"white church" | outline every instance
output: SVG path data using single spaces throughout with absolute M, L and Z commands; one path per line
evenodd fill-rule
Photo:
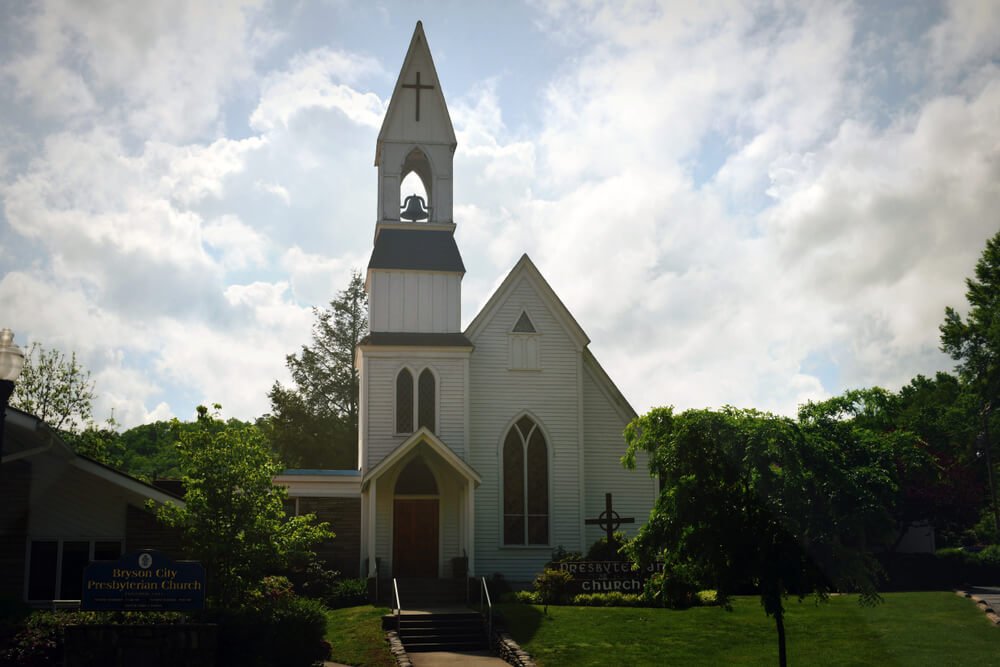
M 332 553 L 343 571 L 381 577 L 450 577 L 463 571 L 472 577 L 502 573 L 508 581 L 525 585 L 539 572 L 556 547 L 584 552 L 605 534 L 603 527 L 585 521 L 601 516 L 610 492 L 616 514 L 636 520 L 621 527 L 633 532 L 646 520 L 659 488 L 641 460 L 635 470 L 625 470 L 619 461 L 625 450 L 622 431 L 636 413 L 589 350 L 589 338 L 528 256 L 523 255 L 479 313 L 462 330 L 461 291 L 465 267 L 456 240 L 453 213 L 453 158 L 458 143 L 423 29 L 418 22 L 377 139 L 378 214 L 366 277 L 371 332 L 356 349 L 356 366 L 360 375 L 359 471 L 288 470 L 275 481 L 289 487 L 290 506 L 301 513 L 315 512 L 337 532 Z M 423 184 L 427 202 L 402 196 L 401 183 L 412 172 Z

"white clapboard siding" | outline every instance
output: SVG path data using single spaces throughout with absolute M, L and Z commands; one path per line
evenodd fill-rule
M 457 356 L 408 356 L 405 351 L 391 356 L 369 356 L 367 360 L 367 374 L 365 386 L 367 405 L 367 469 L 375 466 L 405 440 L 411 434 L 395 434 L 395 397 L 396 377 L 403 367 L 409 368 L 414 375 L 414 392 L 418 391 L 419 376 L 424 368 L 430 368 L 435 372 L 437 380 L 437 426 L 436 433 L 440 439 L 460 457 L 465 457 L 464 378 L 464 358 Z
M 648 474 L 648 456 L 639 453 L 634 471 L 624 468 L 620 460 L 626 451 L 622 433 L 629 420 L 615 407 L 611 397 L 602 386 L 602 380 L 589 368 L 585 366 L 583 387 L 584 391 L 585 466 L 586 492 L 585 502 L 587 518 L 597 518 L 605 509 L 605 493 L 613 493 L 613 510 L 623 517 L 634 517 L 635 524 L 625 524 L 620 528 L 628 535 L 633 535 L 646 520 L 655 502 L 657 483 Z M 605 535 L 599 526 L 586 526 L 587 547 Z
M 581 368 L 580 350 L 530 281 L 522 278 L 511 290 L 507 298 L 473 340 L 475 350 L 470 363 L 470 463 L 482 475 L 482 483 L 476 492 L 475 511 L 476 571 L 483 574 L 502 571 L 511 581 L 528 582 L 549 558 L 553 547 L 560 545 L 578 550 L 581 530 L 579 477 L 578 385 Z M 550 544 L 543 547 L 502 547 L 502 524 L 500 450 L 509 424 L 525 412 L 536 418 L 546 433 L 549 447 L 550 521 Z M 538 334 L 539 350 L 539 370 L 511 370 L 509 333 L 523 310 L 528 310 Z
M 460 331 L 461 309 L 461 275 L 456 273 L 421 271 L 404 271 L 372 270 L 370 278 L 370 327 L 372 331 L 387 332 L 452 333 Z

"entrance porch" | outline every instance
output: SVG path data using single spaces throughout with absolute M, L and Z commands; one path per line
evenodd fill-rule
M 363 476 L 362 488 L 362 570 L 380 579 L 380 588 L 394 578 L 449 579 L 471 575 L 474 571 L 474 489 L 481 482 L 479 474 L 426 428 L 421 428 Z

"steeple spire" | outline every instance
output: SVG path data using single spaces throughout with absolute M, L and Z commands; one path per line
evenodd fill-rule
M 461 283 L 465 268 L 454 237 L 455 225 L 452 219 L 452 179 L 453 157 L 457 142 L 422 25 L 419 21 L 416 26 L 378 136 L 375 162 L 378 172 L 378 214 L 374 245 L 368 268 L 366 286 L 369 296 L 370 328 L 373 335 L 406 333 L 423 335 L 456 334 L 460 332 Z M 408 190 L 406 200 L 401 200 L 401 183 L 413 173 L 422 181 L 427 198 L 426 208 Z
M 422 24 L 418 20 L 377 139 L 375 162 L 379 175 L 378 222 L 398 222 L 401 202 L 400 183 L 410 173 L 416 173 L 423 183 L 428 199 L 428 223 L 452 223 L 452 157 L 457 144 L 456 138 Z

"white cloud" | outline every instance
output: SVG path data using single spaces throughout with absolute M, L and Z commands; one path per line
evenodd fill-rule
M 328 303 L 341 291 L 346 288 L 353 271 L 361 271 L 364 279 L 363 269 L 367 264 L 367 253 L 346 255 L 339 257 L 332 257 L 309 253 L 296 245 L 286 251 L 281 259 L 281 264 L 291 278 L 291 286 L 297 301 L 312 306 L 324 307 Z
M 260 181 L 256 181 L 255 186 L 262 191 L 273 195 L 280 199 L 288 207 L 291 203 L 291 197 L 287 188 L 279 184 L 273 183 L 265 183 Z
M 454 182 L 458 241 L 467 267 L 463 303 L 467 321 L 522 253 L 528 252 L 594 341 L 593 350 L 638 409 L 670 402 L 682 407 L 730 403 L 791 412 L 797 403 L 863 384 L 895 385 L 949 364 L 935 348 L 943 306 L 962 304 L 963 285 L 987 236 L 995 232 L 1000 195 L 997 10 L 988 3 L 952 3 L 938 19 L 925 8 L 919 35 L 897 25 L 889 35 L 874 34 L 867 6 L 844 4 L 596 3 L 542 5 L 540 25 L 563 58 L 550 72 L 534 72 L 536 98 L 477 63 L 439 57 L 458 139 Z M 312 305 L 325 305 L 368 260 L 377 187 L 370 159 L 386 103 L 374 91 L 388 90 L 392 77 L 375 58 L 316 42 L 251 3 L 181 3 L 170 8 L 116 3 L 64 4 L 54 0 L 38 4 L 21 21 L 28 37 L 1 70 L 19 112 L 0 110 L 12 129 L 0 131 L 0 185 L 4 214 L 0 308 L 15 331 L 82 355 L 101 381 L 102 404 L 131 424 L 190 409 L 176 397 L 222 402 L 228 414 L 250 418 L 266 410 L 266 388 L 285 377 L 284 357 L 308 338 Z
M 376 94 L 357 91 L 350 86 L 363 76 L 382 72 L 376 61 L 343 52 L 321 48 L 295 57 L 286 71 L 266 77 L 263 82 L 260 101 L 250 118 L 251 126 L 261 131 L 271 130 L 277 127 L 288 127 L 293 116 L 307 109 L 339 110 L 355 123 L 376 128 L 380 126 L 386 106 Z
M 250 267 L 260 267 L 265 265 L 269 243 L 265 237 L 242 222 L 236 216 L 225 215 L 204 225 L 202 236 L 206 243 L 220 252 L 222 264 L 227 270 L 244 269 Z

